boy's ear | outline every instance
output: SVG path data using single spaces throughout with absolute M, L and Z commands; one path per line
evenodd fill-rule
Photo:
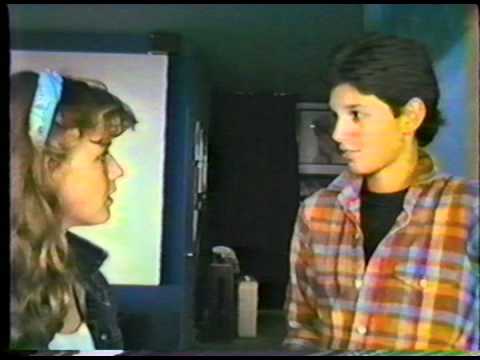
M 412 133 L 416 131 L 423 121 L 425 117 L 426 113 L 426 107 L 423 101 L 420 98 L 416 97 L 409 100 L 402 110 L 402 113 L 400 117 L 400 123 L 402 131 L 406 133 Z

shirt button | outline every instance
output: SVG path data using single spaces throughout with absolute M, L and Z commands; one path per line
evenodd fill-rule
M 356 329 L 357 333 L 359 333 L 361 335 L 365 335 L 367 331 L 366 327 L 362 326 L 358 326 Z
M 356 289 L 360 289 L 362 287 L 363 283 L 363 281 L 359 278 L 355 280 L 355 287 Z
M 106 341 L 108 339 L 108 335 L 104 333 L 103 332 L 100 336 L 100 338 L 102 341 Z
M 289 321 L 289 326 L 292 328 L 300 328 L 301 326 L 298 322 L 294 321 Z

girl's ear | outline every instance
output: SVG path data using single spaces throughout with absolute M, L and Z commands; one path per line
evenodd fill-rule
M 70 149 L 76 145 L 80 138 L 80 130 L 77 128 L 72 128 L 63 131 L 55 136 L 54 135 L 54 139 L 51 140 L 54 147 L 58 147 Z M 44 168 L 53 179 L 62 167 L 63 160 L 58 157 L 51 154 L 46 154 L 44 158 Z
M 68 148 L 70 148 L 76 144 L 79 141 L 80 137 L 80 130 L 77 128 L 72 128 L 66 130 L 62 133 L 60 142 L 65 146 Z
M 62 169 L 63 171 L 62 161 L 56 157 L 53 156 L 49 154 L 48 154 L 44 156 L 44 161 L 43 165 L 48 178 L 51 183 L 56 184 L 61 177 L 63 172 Z
M 55 184 L 61 176 L 62 177 L 65 169 L 65 165 L 67 161 L 67 157 L 66 154 L 60 157 L 50 153 L 46 153 L 44 156 L 44 161 L 43 165 L 46 172 L 51 181 L 52 180 Z M 56 134 L 52 140 L 52 146 L 67 149 L 73 149 L 78 143 L 80 139 L 81 134 L 79 128 L 72 128 L 64 131 L 60 134 Z
M 45 167 L 48 172 L 48 173 L 52 174 L 58 170 L 60 168 L 61 162 L 59 159 L 57 159 L 50 155 L 46 155 L 45 158 Z

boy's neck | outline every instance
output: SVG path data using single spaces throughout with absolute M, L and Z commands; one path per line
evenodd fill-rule
M 391 193 L 400 191 L 406 189 L 412 184 L 418 160 L 418 148 L 415 141 L 407 146 L 405 150 L 394 162 L 378 172 L 372 175 L 366 177 L 367 187 L 370 192 L 379 193 Z

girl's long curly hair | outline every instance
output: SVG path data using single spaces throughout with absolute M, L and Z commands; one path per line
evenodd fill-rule
M 73 146 L 71 139 L 67 142 L 65 134 L 70 129 L 78 129 L 79 138 L 90 131 L 102 130 L 105 137 L 110 138 L 118 136 L 128 128 L 134 128 L 137 121 L 128 106 L 97 83 L 82 81 L 64 77 L 63 90 L 55 115 L 53 125 L 45 145 L 41 148 L 35 148 L 29 136 L 29 115 L 38 80 L 38 73 L 26 71 L 10 75 L 10 198 L 11 202 L 10 215 L 10 256 L 11 276 L 10 295 L 11 335 L 11 345 L 16 348 L 33 348 L 44 347 L 55 333 L 61 329 L 66 312 L 66 299 L 73 284 L 77 283 L 78 277 L 73 255 L 69 250 L 69 246 L 62 228 L 62 213 L 55 189 L 51 181 L 48 164 L 52 159 L 58 162 L 63 161 Z

